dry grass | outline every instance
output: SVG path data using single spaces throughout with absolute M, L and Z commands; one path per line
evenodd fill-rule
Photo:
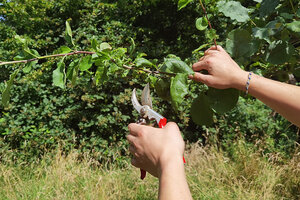
M 0 164 L 0 199 L 29 199 L 103 199 L 107 200 L 112 199 L 157 199 L 158 181 L 152 177 L 148 176 L 144 181 L 139 180 L 139 170 L 135 169 L 129 165 L 123 169 L 116 168 L 112 170 L 104 169 L 100 167 L 92 160 L 86 157 L 79 162 L 77 153 L 75 152 L 66 157 L 62 156 L 59 151 L 53 160 L 48 164 L 49 157 L 46 156 L 38 165 L 26 166 L 15 166 Z M 192 144 L 185 156 L 188 162 L 186 166 L 186 171 L 189 183 L 194 199 L 288 199 L 300 199 L 300 155 L 296 154 L 291 160 L 285 162 L 286 164 L 277 164 L 273 161 L 269 161 L 259 153 L 250 149 L 246 149 L 243 144 L 237 145 L 233 159 L 229 159 L 224 152 L 220 151 L 213 147 L 207 148 L 203 148 L 196 144 Z

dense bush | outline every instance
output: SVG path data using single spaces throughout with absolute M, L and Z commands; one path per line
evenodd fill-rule
M 96 84 L 91 75 L 97 70 L 93 67 L 90 72 L 82 72 L 78 78 L 76 86 L 69 85 L 64 89 L 52 85 L 52 72 L 59 60 L 53 59 L 48 62 L 41 60 L 33 66 L 35 70 L 30 73 L 20 72 L 11 91 L 12 95 L 11 102 L 8 108 L 1 107 L 0 126 L 0 155 L 11 153 L 13 160 L 31 161 L 41 156 L 45 151 L 59 147 L 66 151 L 75 148 L 83 152 L 89 152 L 102 161 L 109 159 L 116 161 L 123 160 L 116 151 L 124 155 L 127 145 L 125 138 L 127 131 L 127 125 L 137 119 L 137 113 L 133 110 L 130 99 L 131 91 L 134 87 L 141 89 L 149 78 L 147 75 L 130 71 L 128 76 L 123 76 L 117 73 L 111 73 L 104 84 Z M 184 59 L 190 64 L 201 56 L 201 52 L 190 53 L 202 44 L 212 43 L 211 32 L 207 29 L 201 32 L 195 28 L 195 19 L 200 16 L 200 7 L 196 1 L 180 11 L 177 10 L 177 1 L 173 0 L 131 1 L 124 0 L 118 1 L 73 1 L 69 0 L 55 1 L 40 0 L 36 1 L 29 0 L 23 1 L 13 0 L 0 5 L 0 14 L 5 18 L 0 25 L 0 60 L 11 60 L 22 51 L 22 42 L 14 38 L 17 34 L 26 39 L 29 47 L 35 49 L 42 55 L 55 51 L 61 46 L 66 44 L 63 34 L 66 19 L 71 24 L 78 50 L 86 50 L 86 46 L 90 44 L 92 38 L 100 42 L 108 42 L 114 47 L 130 47 L 132 37 L 136 44 L 135 56 L 142 52 L 148 54 L 148 58 L 155 63 L 161 61 L 163 57 L 171 53 L 178 55 Z M 204 143 L 217 143 L 227 148 L 232 142 L 241 137 L 245 137 L 249 143 L 263 142 L 266 152 L 280 151 L 287 154 L 292 151 L 295 144 L 299 139 L 296 133 L 298 129 L 276 114 L 272 116 L 272 111 L 256 100 L 240 98 L 238 106 L 232 111 L 223 115 L 214 115 L 214 126 L 209 128 L 197 125 L 190 119 L 190 108 L 195 94 L 206 91 L 207 87 L 197 84 L 191 84 L 189 88 L 191 92 L 176 112 L 169 102 L 161 99 L 154 92 L 154 108 L 170 120 L 178 123 L 186 140 L 193 142 L 200 140 Z M 230 32 L 241 25 L 218 13 L 217 5 L 218 1 L 206 1 L 210 19 L 216 30 L 221 44 L 225 44 L 225 39 Z M 272 77 L 280 72 L 293 71 L 295 67 L 295 62 L 291 65 L 281 65 L 279 71 L 271 72 L 277 65 L 266 63 L 257 57 L 262 54 L 258 53 L 254 57 L 255 63 L 248 60 L 239 60 L 246 69 L 253 69 L 257 72 Z M 0 91 L 4 90 L 4 80 L 8 80 L 11 73 L 17 66 L 0 66 Z M 263 21 L 255 20 L 261 26 L 279 16 L 273 14 Z M 260 44 L 260 52 L 265 51 L 267 43 L 263 40 Z M 244 6 L 255 7 L 255 2 L 250 3 L 241 1 Z M 292 40 L 297 39 L 296 34 L 288 32 Z M 254 67 L 262 63 L 267 70 Z M 251 22 L 244 25 L 251 31 Z M 71 63 L 74 57 L 66 60 L 67 65 Z M 277 40 L 279 34 L 272 36 L 272 40 Z M 283 17 L 288 23 L 292 20 Z M 299 41 L 295 40 L 295 48 Z

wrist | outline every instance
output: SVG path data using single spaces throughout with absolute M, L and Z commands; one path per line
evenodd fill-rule
M 237 74 L 235 80 L 234 85 L 233 83 L 233 88 L 243 91 L 246 91 L 246 85 L 248 78 L 249 72 L 241 70 L 240 73 Z
M 184 165 L 183 158 L 182 154 L 181 156 L 176 156 L 172 155 L 172 156 L 167 157 L 163 159 L 163 158 L 159 161 L 158 176 L 159 180 L 163 175 L 174 174 L 178 173 L 183 170 L 184 170 Z

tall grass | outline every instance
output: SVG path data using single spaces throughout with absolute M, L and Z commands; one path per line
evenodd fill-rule
M 41 199 L 120 199 L 157 199 L 158 181 L 154 178 L 148 175 L 144 181 L 139 180 L 139 170 L 132 167 L 128 164 L 125 168 L 121 169 L 117 167 L 113 167 L 109 169 L 99 166 L 95 161 L 86 156 L 78 160 L 79 156 L 75 151 L 67 156 L 63 156 L 59 150 L 54 158 L 47 155 L 37 164 L 28 165 L 0 164 L 0 199 L 20 199 L 24 200 Z M 193 195 L 194 199 L 287 199 L 300 199 L 300 154 L 295 154 L 292 159 L 279 162 L 272 156 L 267 157 L 263 156 L 259 152 L 240 143 L 235 148 L 234 154 L 230 158 L 223 152 L 214 147 L 201 147 L 196 144 L 191 145 L 185 156 L 187 160 L 186 171 L 191 191 Z

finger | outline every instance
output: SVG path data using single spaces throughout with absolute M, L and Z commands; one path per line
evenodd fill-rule
M 207 51 L 210 50 L 225 51 L 222 47 L 223 46 L 217 45 L 217 47 L 214 45 L 212 46 L 208 49 L 207 50 Z
M 136 167 L 139 168 L 140 164 L 138 161 L 138 158 L 137 160 L 134 156 L 131 160 L 131 164 Z
M 209 86 L 211 85 L 211 75 L 206 75 L 201 73 L 195 72 L 194 76 L 191 78 L 191 79 L 198 82 L 201 82 Z
M 203 60 L 200 61 L 196 63 L 194 63 L 192 67 L 193 71 L 199 71 L 205 69 L 207 70 L 208 67 L 206 62 Z
M 217 50 L 212 50 L 208 49 L 210 50 L 206 50 L 204 54 L 206 56 L 218 53 L 220 52 Z
M 130 145 L 129 148 L 130 153 L 134 155 L 136 151 L 136 147 L 135 149 L 134 145 Z
M 136 137 L 132 135 L 127 135 L 126 137 L 128 141 L 131 145 L 135 145 L 136 141 Z
M 143 126 L 135 123 L 132 123 L 128 125 L 128 129 L 129 129 L 131 135 L 135 136 L 139 136 L 139 131 L 141 130 L 141 126 Z

